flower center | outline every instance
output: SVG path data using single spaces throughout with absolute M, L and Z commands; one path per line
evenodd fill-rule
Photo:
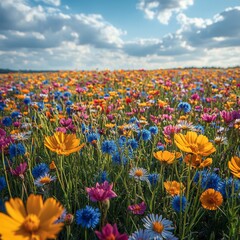
M 215 205 L 215 200 L 211 197 L 208 199 L 207 200 L 208 205 Z
M 153 222 L 153 230 L 158 233 L 162 233 L 162 232 L 164 228 L 163 224 L 159 222 Z
M 115 240 L 116 239 L 114 235 L 112 234 L 108 236 L 104 239 L 109 240 Z
M 37 230 L 38 230 L 40 223 L 40 221 L 38 217 L 34 214 L 29 214 L 26 218 L 24 222 L 23 223 L 24 228 L 29 232 L 33 232 Z
M 66 146 L 65 143 L 62 143 L 57 145 L 57 149 L 61 151 L 65 151 L 66 150 Z
M 139 169 L 135 171 L 135 176 L 139 177 L 143 176 L 143 171 L 140 169 Z
M 51 182 L 51 178 L 48 177 L 48 176 L 44 176 L 46 177 L 42 177 L 40 180 L 40 183 L 43 184 L 47 184 Z

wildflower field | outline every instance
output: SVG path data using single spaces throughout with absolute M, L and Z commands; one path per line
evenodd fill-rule
M 1 153 L 0 172 L 0 240 L 38 240 L 53 239 L 92 240 L 96 239 L 107 240 L 199 239 L 203 240 L 226 239 L 240 239 L 240 109 L 240 67 L 231 69 L 191 69 L 116 71 L 67 71 L 35 73 L 13 73 L 0 75 L 0 149 Z

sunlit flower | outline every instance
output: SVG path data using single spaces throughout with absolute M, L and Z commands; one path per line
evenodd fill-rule
M 210 142 L 209 141 L 207 137 L 203 135 L 197 135 L 197 133 L 195 132 L 187 132 L 186 136 L 180 133 L 174 135 L 174 139 L 175 143 L 179 149 L 185 152 L 203 156 L 207 156 L 216 151 L 216 150 L 212 143 Z
M 146 232 L 147 232 L 152 235 L 151 236 L 150 239 L 172 239 L 174 236 L 171 231 L 175 229 L 174 228 L 172 225 L 173 224 L 172 221 L 162 218 L 162 215 L 159 216 L 158 214 L 150 214 L 144 218 L 143 219 L 144 227 L 146 228 Z
M 163 163 L 172 164 L 174 162 L 175 158 L 175 153 L 172 153 L 168 151 L 157 151 L 159 152 L 154 152 L 153 155 L 157 160 Z
M 223 197 L 222 197 L 221 193 L 213 189 L 209 188 L 201 194 L 200 200 L 203 207 L 204 208 L 210 210 L 215 210 L 220 206 L 221 206 L 223 201 Z
M 195 126 L 191 123 L 193 122 L 189 122 L 185 120 L 180 120 L 176 126 L 178 128 L 182 130 L 194 131 L 195 130 Z
M 176 181 L 168 181 L 164 182 L 164 187 L 168 193 L 172 196 L 176 195 L 180 195 L 183 191 L 184 192 L 185 189 L 183 184 Z
M 52 136 L 45 137 L 44 144 L 44 145 L 52 151 L 55 152 L 60 155 L 68 155 L 70 154 L 81 150 L 85 144 L 84 143 L 80 145 L 80 140 L 76 138 L 76 135 L 74 134 L 65 134 L 62 132 L 57 132 Z
M 0 232 L 3 239 L 26 240 L 39 239 L 43 240 L 56 238 L 58 233 L 62 230 L 63 224 L 61 223 L 55 223 L 56 219 L 61 215 L 63 211 L 63 207 L 53 198 L 48 198 L 43 204 L 42 196 L 36 195 L 31 194 L 28 198 L 26 205 L 26 209 L 21 199 L 17 198 L 11 199 L 7 202 L 5 204 L 8 215 L 0 213 L 1 224 L 0 225 Z
M 232 174 L 238 178 L 240 178 L 240 157 L 236 156 L 233 156 L 229 162 L 228 161 L 228 166 L 231 171 Z
M 135 167 L 131 169 L 129 173 L 129 175 L 138 181 L 140 180 L 141 181 L 148 181 L 148 173 L 146 169 L 142 168 Z

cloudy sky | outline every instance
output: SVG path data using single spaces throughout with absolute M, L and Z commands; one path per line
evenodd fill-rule
M 157 69 L 155 68 L 218 66 L 224 67 L 240 65 L 240 0 L 0 0 L 0 68 L 44 70 L 55 70 L 59 69 L 68 70 L 115 69 Z

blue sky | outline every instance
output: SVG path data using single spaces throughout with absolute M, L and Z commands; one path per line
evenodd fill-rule
M 42 69 L 51 70 L 62 69 L 66 70 L 95 69 L 156 69 L 156 68 L 217 66 L 226 67 L 238 65 L 240 61 L 240 0 L 234 0 L 120 0 L 8 0 L 0 1 L 0 53 L 1 61 L 0 68 L 27 69 Z

